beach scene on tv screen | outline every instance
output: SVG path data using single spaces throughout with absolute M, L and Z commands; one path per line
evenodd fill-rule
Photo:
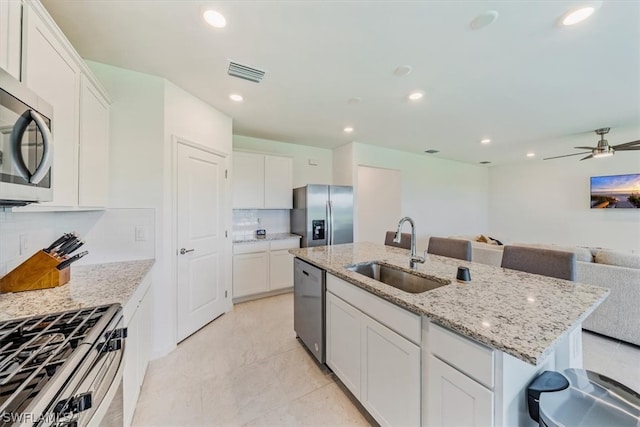
M 640 173 L 638 174 L 594 177 L 591 178 L 591 208 L 640 208 Z

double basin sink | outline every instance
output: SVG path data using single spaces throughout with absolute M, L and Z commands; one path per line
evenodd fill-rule
M 409 293 L 420 293 L 432 290 L 447 284 L 425 277 L 410 273 L 395 267 L 375 262 L 367 262 L 352 265 L 345 267 L 349 270 L 386 284 L 393 287 Z

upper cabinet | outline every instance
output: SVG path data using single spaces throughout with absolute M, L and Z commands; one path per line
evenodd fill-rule
M 108 96 L 40 3 L 30 2 L 25 4 L 23 11 L 22 76 L 26 85 L 53 106 L 52 131 L 54 144 L 52 169 L 53 201 L 19 209 L 26 210 L 100 209 L 107 206 L 108 182 L 109 102 Z
M 91 82 L 83 74 L 81 83 L 80 100 L 80 122 L 79 130 L 80 138 L 79 151 L 78 204 L 82 207 L 103 207 L 107 205 L 108 195 L 109 149 L 109 104 Z
M 233 152 L 233 209 L 292 209 L 292 171 L 293 167 L 291 158 L 243 152 Z
M 17 79 L 20 80 L 21 76 L 22 23 L 22 4 L 20 0 L 2 0 L 0 3 L 0 67 L 8 72 Z
M 25 28 L 23 78 L 24 83 L 53 107 L 52 129 L 53 145 L 52 179 L 53 185 L 53 201 L 42 205 L 64 206 L 71 207 L 77 205 L 78 195 L 77 178 L 78 132 L 80 69 L 54 33 L 30 7 L 25 7 Z

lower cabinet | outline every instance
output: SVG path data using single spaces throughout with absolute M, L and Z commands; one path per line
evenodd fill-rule
M 428 395 L 426 412 L 428 426 L 466 426 L 470 427 L 481 426 L 493 426 L 493 392 L 464 374 L 430 354 L 429 359 L 429 368 L 427 378 Z
M 293 287 L 293 255 L 289 254 L 287 250 L 299 247 L 299 238 L 282 240 L 235 244 L 233 251 L 233 298 L 246 297 L 259 294 Z
M 382 323 L 387 321 L 393 325 L 404 323 L 406 314 L 412 316 L 409 323 L 420 322 L 420 317 L 412 314 L 365 291 L 327 274 L 326 325 L 327 364 L 337 376 L 375 419 L 382 426 L 421 425 L 421 347 Z M 374 298 L 384 305 L 370 304 L 369 298 Z M 341 290 L 344 286 L 353 287 L 342 294 Z M 409 325 L 408 335 L 413 334 L 413 325 Z M 372 311 L 365 311 L 369 306 Z M 377 320 L 372 317 L 380 315 Z
M 124 322 L 127 329 L 128 335 L 125 341 L 125 347 L 123 381 L 123 426 L 129 426 L 132 422 L 136 405 L 149 361 L 151 352 L 152 321 L 151 314 L 151 305 L 150 278 L 148 275 L 124 308 Z

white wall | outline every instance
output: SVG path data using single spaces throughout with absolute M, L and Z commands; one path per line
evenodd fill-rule
M 401 216 L 411 216 L 415 220 L 418 237 L 418 249 L 426 249 L 429 235 L 442 236 L 485 233 L 489 224 L 488 203 L 489 185 L 488 168 L 436 158 L 358 143 L 353 143 L 353 164 L 401 170 Z M 355 182 L 356 206 L 356 213 L 358 208 L 357 201 L 358 182 Z M 380 200 L 380 210 L 385 208 L 385 200 Z M 402 230 L 408 232 L 408 226 Z
M 365 166 L 358 166 L 357 171 L 357 216 L 355 221 L 354 238 L 356 242 L 366 241 L 383 244 L 386 231 L 396 230 L 398 221 L 401 217 L 402 195 L 401 171 L 393 169 L 376 168 Z M 384 209 L 380 209 L 381 201 L 384 201 Z
M 293 188 L 299 187 L 309 184 L 332 184 L 332 151 L 327 149 L 287 143 L 244 136 L 238 135 L 233 135 L 233 148 L 235 149 L 287 156 L 293 158 Z M 310 165 L 309 160 L 318 164 L 316 165 Z
M 640 172 L 640 152 L 621 152 L 610 158 L 581 161 L 575 157 L 545 161 L 537 160 L 527 163 L 491 168 L 489 173 L 490 183 L 489 207 L 490 213 L 489 234 L 512 243 L 527 242 L 603 247 L 615 249 L 640 251 L 640 209 L 590 209 L 590 176 L 615 175 Z
M 354 175 L 356 173 L 353 159 L 354 143 L 350 143 L 336 148 L 333 151 L 333 185 L 342 185 L 353 186 L 355 178 Z
M 94 62 L 87 63 L 114 100 L 111 108 L 110 181 L 110 206 L 141 206 L 156 209 L 156 262 L 153 272 L 153 319 L 154 329 L 152 357 L 159 357 L 175 347 L 177 333 L 175 268 L 173 189 L 173 155 L 175 148 L 174 136 L 193 142 L 227 155 L 231 154 L 231 119 L 171 83 L 157 77 Z M 230 193 L 224 208 L 228 228 L 231 229 Z M 229 242 L 229 256 L 227 266 L 231 266 L 231 247 Z M 229 291 L 231 284 L 229 275 L 227 281 Z

